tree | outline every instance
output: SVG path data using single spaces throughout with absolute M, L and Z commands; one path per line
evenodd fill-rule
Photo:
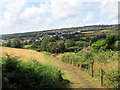
M 53 38 L 44 38 L 41 43 L 41 49 L 44 51 L 50 51 L 48 50 L 50 45 L 49 43 L 51 42 L 55 42 L 55 39 Z
M 58 44 L 54 44 L 51 48 L 51 50 L 54 52 L 52 53 L 58 54 L 60 51 L 60 46 Z
M 60 39 L 58 35 L 57 34 L 54 38 L 55 40 L 59 40 Z
M 75 46 L 75 42 L 72 40 L 67 40 L 65 43 L 66 48 L 70 48 L 69 47 Z
M 120 35 L 116 34 L 108 34 L 105 39 L 106 40 L 99 40 L 93 43 L 92 45 L 92 49 L 97 51 L 100 50 L 119 50 L 119 41 Z
M 60 48 L 60 53 L 62 53 L 66 50 L 64 42 L 59 44 Z
M 11 47 L 11 40 L 8 40 L 5 46 L 7 47 Z
M 50 49 L 53 51 L 51 52 L 58 54 L 59 53 L 63 53 L 65 51 L 65 47 L 64 43 L 54 43 Z
M 95 36 L 96 37 L 92 37 L 90 41 L 90 45 L 95 42 L 97 41 L 97 37 Z
M 23 45 L 21 41 L 17 39 L 14 39 L 11 44 L 11 47 L 16 48 L 23 48 Z
M 107 47 L 107 45 L 106 40 L 100 40 L 96 41 L 96 42 L 92 44 L 92 49 L 96 51 L 100 50 L 104 50 L 105 51 Z
M 113 50 L 115 47 L 115 42 L 117 41 L 118 37 L 118 35 L 116 34 L 108 34 L 106 38 L 106 43 L 108 44 L 107 49 L 109 49 Z

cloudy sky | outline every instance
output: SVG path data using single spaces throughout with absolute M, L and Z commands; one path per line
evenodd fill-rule
M 39 31 L 45 30 L 62 28 L 75 27 L 89 25 L 109 24 L 117 24 L 118 22 L 118 1 L 120 0 L 0 0 L 0 34 L 20 33 L 24 32 Z

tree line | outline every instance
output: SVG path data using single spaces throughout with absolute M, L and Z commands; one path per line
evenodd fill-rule
M 26 48 L 29 49 L 33 49 L 39 51 L 44 51 L 52 53 L 56 53 L 56 54 L 60 53 L 69 52 L 77 52 L 81 50 L 85 47 L 91 46 L 93 50 L 94 49 L 96 51 L 102 50 L 106 51 L 104 50 L 116 50 L 116 51 L 120 50 L 119 45 L 120 35 L 118 34 L 110 34 L 106 35 L 104 34 L 102 35 L 96 36 L 91 38 L 87 37 L 86 38 L 84 41 L 79 40 L 81 41 L 67 40 L 59 40 L 55 38 L 51 37 L 47 37 L 40 41 L 36 42 L 32 42 L 30 46 L 31 47 Z M 3 44 L 3 46 L 15 48 L 24 48 L 25 44 L 26 46 L 25 42 L 22 41 L 18 39 L 14 39 L 12 40 L 8 40 L 7 43 Z

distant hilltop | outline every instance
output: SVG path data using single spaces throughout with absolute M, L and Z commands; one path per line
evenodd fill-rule
M 59 37 L 63 38 L 63 35 L 68 35 L 76 33 L 79 33 L 83 31 L 90 31 L 88 30 L 92 31 L 107 30 L 116 30 L 120 29 L 118 28 L 120 25 L 120 24 L 116 24 L 112 25 L 92 25 L 88 26 L 76 27 L 67 28 L 55 29 L 40 31 L 29 32 L 21 33 L 16 33 L 12 34 L 0 35 L 0 39 L 5 40 L 16 38 L 20 39 L 25 38 L 35 37 L 38 38 L 39 37 L 41 39 L 44 37 L 48 36 L 49 37 L 61 36 Z M 4 42 L 6 41 L 1 41 Z

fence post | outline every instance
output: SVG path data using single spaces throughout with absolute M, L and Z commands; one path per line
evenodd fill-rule
M 94 63 L 94 60 L 91 64 L 91 76 L 94 77 L 93 73 L 94 73 L 93 67 Z
M 73 61 L 71 62 L 72 66 L 74 66 L 74 62 Z
M 100 69 L 100 74 L 101 72 L 100 76 L 101 80 L 101 86 L 103 86 L 103 69 Z

